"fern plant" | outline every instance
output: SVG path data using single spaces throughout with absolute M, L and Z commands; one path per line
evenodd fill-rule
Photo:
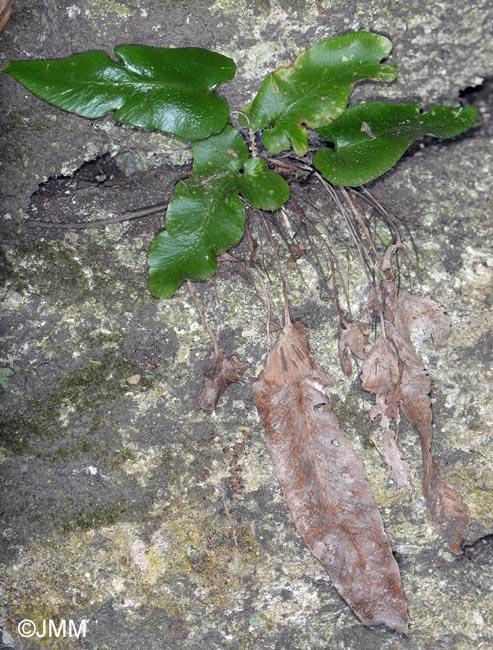
M 301 54 L 293 63 L 268 75 L 255 98 L 238 112 L 239 129 L 232 126 L 228 104 L 214 90 L 235 75 L 235 62 L 221 54 L 197 48 L 164 49 L 132 45 L 116 48 L 116 62 L 103 52 L 89 52 L 58 60 L 10 62 L 4 71 L 41 98 L 60 108 L 93 119 L 114 112 L 115 119 L 135 126 L 164 131 L 192 142 L 193 165 L 191 175 L 176 185 L 167 209 L 166 228 L 157 234 L 149 250 L 149 289 L 156 297 L 171 297 L 184 281 L 205 280 L 215 273 L 217 256 L 239 242 L 244 234 L 245 203 L 264 211 L 276 211 L 289 200 L 290 188 L 286 180 L 268 167 L 275 156 L 292 149 L 306 167 L 311 129 L 322 144 L 308 161 L 331 192 L 335 184 L 353 212 L 357 212 L 344 186 L 362 186 L 389 170 L 415 141 L 425 135 L 443 138 L 459 135 L 472 127 L 478 114 L 475 108 L 433 106 L 425 113 L 420 104 L 365 103 L 347 107 L 354 84 L 361 81 L 391 82 L 396 76 L 396 67 L 382 63 L 392 50 L 390 40 L 375 33 L 358 32 L 319 42 Z M 322 561 L 338 590 L 364 624 L 383 623 L 400 632 L 407 632 L 409 620 L 398 569 L 361 464 L 344 435 L 321 387 L 327 379 L 310 357 L 306 330 L 291 323 L 285 294 L 285 324 L 264 371 L 254 384 L 254 395 L 280 483 L 297 527 L 311 551 Z M 352 375 L 348 351 L 364 361 L 362 375 L 364 389 L 377 394 L 377 409 L 386 438 L 378 449 L 400 486 L 409 486 L 408 466 L 398 450 L 395 432 L 390 429 L 389 420 L 399 421 L 399 408 L 419 433 L 423 457 L 423 489 L 431 519 L 448 540 L 452 553 L 459 553 L 463 530 L 470 517 L 457 489 L 441 479 L 432 454 L 430 380 L 411 343 L 410 330 L 416 325 L 438 332 L 449 329 L 435 302 L 399 290 L 389 267 L 398 241 L 380 257 L 361 218 L 359 222 L 385 280 L 378 287 L 380 297 L 367 307 L 379 312 L 383 333 L 368 356 L 363 352 L 369 337 L 354 323 L 346 323 L 333 285 L 340 323 L 339 349 L 344 373 Z M 229 384 L 240 379 L 246 367 L 235 357 L 225 357 L 203 318 L 215 346 L 214 364 L 206 374 L 208 381 L 199 401 L 200 408 L 212 408 Z M 342 474 L 359 488 L 350 490 L 338 477 Z
M 473 127 L 477 114 L 476 108 L 434 106 L 424 113 L 419 103 L 398 104 L 373 102 L 347 107 L 353 85 L 361 81 L 391 82 L 396 76 L 396 67 L 382 64 L 392 48 L 387 37 L 367 32 L 356 32 L 321 41 L 305 51 L 289 66 L 279 68 L 264 80 L 256 97 L 238 113 L 240 124 L 248 130 L 246 137 L 229 123 L 230 112 L 226 101 L 215 93 L 217 86 L 234 78 L 236 67 L 231 59 L 218 53 L 198 48 L 158 48 L 136 45 L 118 46 L 115 51 L 117 62 L 101 51 L 92 51 L 57 60 L 18 61 L 9 63 L 3 70 L 37 96 L 60 108 L 88 118 L 98 118 L 113 112 L 115 120 L 140 127 L 163 131 L 192 142 L 193 166 L 191 177 L 177 184 L 167 210 L 166 229 L 158 233 L 149 251 L 149 289 L 157 297 L 171 297 L 185 280 L 205 280 L 216 272 L 216 256 L 239 242 L 243 235 L 245 218 L 244 200 L 258 209 L 270 211 L 280 208 L 289 198 L 290 189 L 283 177 L 267 168 L 264 151 L 274 156 L 292 148 L 298 157 L 308 153 L 308 129 L 314 130 L 325 143 L 313 156 L 312 164 L 328 182 L 342 186 L 360 186 L 380 176 L 395 164 L 411 144 L 424 135 L 447 138 L 456 136 Z M 259 153 L 255 144 L 255 136 L 260 136 L 264 149 Z

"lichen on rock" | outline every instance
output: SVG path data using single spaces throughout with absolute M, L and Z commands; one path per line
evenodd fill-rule
M 213 415 L 198 413 L 194 407 L 213 351 L 185 289 L 169 301 L 156 301 L 146 291 L 145 250 L 162 223 L 162 213 L 142 223 L 113 224 L 101 229 L 61 233 L 31 228 L 33 194 L 50 178 L 70 177 L 88 161 L 108 154 L 121 169 L 117 190 L 94 180 L 71 189 L 65 204 L 58 195 L 44 195 L 52 219 L 71 221 L 108 217 L 160 201 L 166 189 L 187 172 L 190 151 L 167 137 L 103 121 L 93 123 L 50 109 L 2 78 L 4 115 L 9 131 L 3 138 L 5 221 L 4 350 L 0 365 L 12 371 L 2 395 L 5 430 L 0 456 L 4 493 L 2 548 L 3 616 L 6 632 L 20 644 L 15 625 L 22 619 L 90 618 L 87 647 L 184 648 L 292 649 L 385 647 L 405 650 L 491 646 L 490 556 L 473 552 L 456 559 L 447 554 L 428 519 L 421 493 L 419 451 L 414 431 L 402 425 L 399 443 L 412 468 L 409 498 L 392 485 L 370 437 L 369 402 L 358 388 L 357 371 L 349 382 L 338 366 L 337 316 L 332 303 L 320 297 L 317 275 L 303 257 L 287 276 L 293 315 L 312 329 L 311 346 L 319 364 L 333 369 L 335 384 L 327 389 L 346 431 L 360 453 L 399 565 L 412 621 L 409 638 L 359 624 L 332 587 L 324 571 L 304 547 L 285 509 L 254 409 L 249 383 L 264 363 L 267 347 L 265 306 L 245 280 L 224 263 L 216 279 L 197 288 L 203 307 L 224 351 L 250 363 L 252 377 L 230 387 Z M 404 7 L 382 0 L 367 3 L 327 2 L 190 2 L 108 3 L 80 0 L 69 13 L 52 4 L 17 1 L 12 19 L 2 33 L 2 59 L 51 56 L 138 40 L 149 44 L 210 47 L 238 60 L 237 78 L 224 92 L 234 106 L 244 106 L 266 72 L 286 62 L 316 40 L 354 29 L 371 29 L 391 36 L 401 81 L 377 92 L 378 96 L 457 100 L 458 91 L 491 74 L 490 5 L 480 0 L 467 5 L 409 3 Z M 416 290 L 434 295 L 452 318 L 451 336 L 445 348 L 437 350 L 429 337 L 415 341 L 432 374 L 435 422 L 434 443 L 445 476 L 461 488 L 474 520 L 467 533 L 469 546 L 493 532 L 490 357 L 491 351 L 491 178 L 492 125 L 488 102 L 480 98 L 481 126 L 470 138 L 416 150 L 370 189 L 410 229 L 421 257 L 402 272 Z M 366 278 L 354 259 L 345 267 L 356 312 L 366 298 Z M 310 189 L 317 214 L 332 218 L 323 196 Z M 281 289 L 271 287 L 274 309 L 281 313 Z M 68 640 L 53 640 L 53 647 L 68 648 Z M 23 648 L 37 647 L 37 641 L 24 640 Z M 366 86 L 359 94 L 372 99 Z

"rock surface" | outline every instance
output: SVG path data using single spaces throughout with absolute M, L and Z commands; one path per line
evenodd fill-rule
M 463 557 L 451 557 L 427 520 L 420 488 L 420 457 L 415 433 L 403 425 L 399 442 L 412 468 L 412 491 L 409 497 L 388 484 L 386 471 L 370 439 L 369 396 L 344 378 L 337 361 L 336 314 L 331 300 L 321 299 L 314 272 L 304 259 L 288 276 L 294 316 L 312 330 L 311 341 L 318 363 L 335 375 L 329 394 L 346 430 L 361 454 L 400 567 L 412 622 L 409 637 L 361 625 L 335 592 L 321 566 L 305 549 L 292 524 L 276 483 L 248 386 L 266 358 L 265 309 L 246 280 L 225 264 L 215 280 L 196 288 L 223 350 L 251 363 L 250 378 L 229 388 L 213 415 L 194 409 L 213 350 L 185 289 L 168 301 L 156 301 L 146 291 L 145 249 L 162 225 L 162 213 L 94 229 L 49 229 L 32 226 L 32 221 L 77 222 L 108 218 L 164 201 L 174 183 L 188 172 L 189 148 L 174 138 L 115 124 L 111 118 L 91 122 L 59 111 L 35 99 L 6 75 L 0 76 L 3 127 L 0 153 L 3 231 L 3 351 L 1 360 L 3 436 L 0 449 L 3 648 L 38 648 L 40 639 L 19 637 L 17 626 L 23 618 L 35 621 L 89 619 L 86 638 L 50 639 L 52 648 L 124 649 L 359 650 L 384 647 L 394 650 L 468 649 L 492 647 L 493 467 L 491 371 L 493 278 L 492 229 L 492 86 L 493 66 L 492 11 L 487 0 L 467 3 L 369 1 L 172 1 L 16 0 L 11 20 L 0 37 L 0 63 L 19 58 L 63 56 L 90 48 L 111 49 L 122 42 L 213 48 L 237 60 L 236 80 L 220 90 L 235 109 L 248 102 L 265 74 L 317 40 L 351 30 L 368 29 L 389 35 L 395 44 L 391 60 L 399 66 L 400 80 L 388 87 L 361 86 L 353 97 L 456 102 L 459 95 L 480 108 L 480 122 L 471 134 L 447 143 L 424 142 L 370 189 L 400 220 L 409 243 L 411 234 L 421 257 L 403 268 L 403 281 L 413 290 L 434 295 L 452 317 L 452 337 L 440 350 L 426 336 L 415 341 L 434 379 L 435 454 L 445 477 L 459 486 L 472 514 Z M 308 197 L 329 220 L 332 209 L 319 189 L 292 186 L 300 202 Z M 364 280 L 355 257 L 351 272 L 354 305 L 362 301 Z M 280 312 L 279 288 L 272 288 Z

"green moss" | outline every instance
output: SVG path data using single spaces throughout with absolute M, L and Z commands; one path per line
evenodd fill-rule
M 5 275 L 14 282 L 14 289 L 20 292 L 29 291 L 36 287 L 43 287 L 43 293 L 51 294 L 54 282 L 63 285 L 64 292 L 68 290 L 73 292 L 74 288 L 81 289 L 81 264 L 74 252 L 64 241 L 22 240 L 13 252 Z
M 4 390 L 8 390 L 9 388 L 9 377 L 10 377 L 14 374 L 12 370 L 9 368 L 0 368 L 0 388 Z
M 220 521 L 212 520 L 208 522 L 204 521 L 195 539 L 189 539 L 188 544 L 193 546 L 195 553 L 187 556 L 188 572 L 196 577 L 202 588 L 208 590 L 209 598 L 219 605 L 233 606 L 234 602 L 232 594 L 240 588 L 242 575 L 247 571 L 248 564 L 254 559 L 255 553 L 258 549 L 257 542 L 250 526 L 246 524 L 232 524 L 225 525 Z
M 36 294 L 42 296 L 57 296 L 57 302 L 74 304 L 75 298 L 78 305 L 95 300 L 102 304 L 107 302 L 110 296 L 113 301 L 122 289 L 121 278 L 125 278 L 125 295 L 132 292 L 132 279 L 135 283 L 134 290 L 144 292 L 143 278 L 137 273 L 129 273 L 129 268 L 135 271 L 138 242 L 115 243 L 115 237 L 123 238 L 122 224 L 116 224 L 107 229 L 85 234 L 76 244 L 64 238 L 49 240 L 24 238 L 18 245 L 7 252 L 3 273 L 6 280 L 10 280 L 11 288 L 21 294 Z M 101 218 L 109 216 L 105 212 Z
M 14 454 L 22 455 L 28 453 L 30 447 L 28 440 L 31 436 L 39 434 L 36 424 L 33 420 L 20 414 L 13 415 L 15 416 L 3 418 L 2 425 L 1 435 L 0 439 L 3 446 Z
M 113 455 L 112 462 L 112 467 L 116 467 L 120 465 L 129 460 L 135 460 L 137 457 L 135 451 L 127 447 L 127 448 L 121 450 L 117 450 Z
M 125 380 L 127 376 L 134 374 L 138 371 L 138 366 L 124 358 L 115 356 L 113 352 L 107 352 L 100 361 L 95 361 L 77 370 L 63 380 L 58 393 L 61 401 L 66 401 L 80 409 L 94 408 L 105 402 L 112 401 L 129 389 L 128 385 Z
M 8 137 L 11 133 L 14 138 L 16 129 L 22 129 L 23 133 L 37 134 L 50 130 L 50 126 L 45 118 L 34 112 L 33 108 L 29 106 L 27 107 L 20 106 L 8 113 L 6 133 Z M 4 150 L 3 147 L 0 151 Z
M 127 377 L 137 373 L 139 369 L 137 365 L 122 357 L 118 357 L 112 352 L 108 352 L 98 361 L 94 361 L 78 369 L 60 381 L 56 388 L 40 396 L 32 396 L 25 399 L 26 411 L 12 414 L 4 419 L 3 445 L 15 454 L 23 454 L 36 447 L 36 440 L 40 438 L 52 438 L 68 435 L 61 415 L 62 410 L 72 409 L 90 414 L 91 422 L 86 432 L 86 436 L 95 435 L 101 427 L 99 407 L 113 402 L 130 389 L 126 381 Z M 81 441 L 74 447 L 64 448 L 56 452 L 57 457 L 61 458 L 88 452 L 93 447 L 87 439 Z M 134 391 L 143 391 L 152 384 L 152 380 L 148 379 L 132 389 Z
M 115 524 L 127 515 L 130 509 L 125 502 L 117 501 L 109 505 L 103 505 L 90 508 L 87 504 L 83 504 L 81 510 L 74 515 L 70 520 L 63 521 L 61 528 L 63 533 L 68 533 L 76 531 L 86 531 L 96 529 L 103 526 L 110 526 Z

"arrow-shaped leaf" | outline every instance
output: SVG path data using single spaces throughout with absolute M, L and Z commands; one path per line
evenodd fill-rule
M 329 126 L 323 129 L 317 129 L 324 139 L 334 144 L 334 149 L 323 148 L 316 152 L 312 162 L 326 179 L 337 185 L 356 186 L 364 184 L 376 178 L 391 168 L 414 142 L 425 135 L 443 138 L 453 137 L 471 128 L 476 121 L 477 109 L 473 107 L 457 108 L 434 106 L 426 113 L 421 112 L 421 104 L 414 103 L 398 105 L 375 102 L 349 108 L 335 121 Z
M 308 139 L 304 125 L 314 128 L 323 127 L 335 119 L 345 110 L 351 90 L 356 82 L 367 79 L 378 81 L 392 81 L 396 75 L 395 66 L 380 66 L 380 61 L 389 55 L 391 42 L 385 37 L 367 32 L 355 32 L 320 42 L 304 52 L 289 66 L 280 68 L 266 78 L 253 102 L 241 110 L 248 116 L 250 127 L 256 131 L 264 128 L 263 141 L 268 150 L 274 154 L 290 148 L 290 141 L 298 155 L 304 155 L 308 147 Z
M 173 197 L 168 207 L 166 221 L 166 230 L 158 234 L 149 251 L 149 287 L 152 294 L 161 297 L 169 297 L 174 294 L 185 279 L 203 280 L 212 276 L 216 269 L 216 256 L 241 240 L 245 216 L 244 207 L 239 196 L 241 192 L 251 204 L 261 209 L 272 210 L 279 208 L 289 197 L 289 187 L 284 179 L 265 168 L 265 161 L 258 158 L 249 158 L 248 149 L 241 135 L 228 124 L 220 134 L 193 144 L 194 165 L 192 177 L 177 184 Z
M 155 48 L 147 46 L 127 45 L 116 47 L 115 54 L 120 62 L 114 61 L 103 51 L 92 51 L 55 60 L 19 61 L 9 63 L 4 70 L 37 96 L 58 107 L 85 117 L 98 118 L 115 110 L 115 120 L 138 126 L 165 131 L 189 140 L 205 138 L 223 128 L 229 116 L 229 109 L 226 101 L 214 94 L 213 90 L 218 84 L 232 79 L 235 73 L 235 62 L 218 53 L 198 48 Z

